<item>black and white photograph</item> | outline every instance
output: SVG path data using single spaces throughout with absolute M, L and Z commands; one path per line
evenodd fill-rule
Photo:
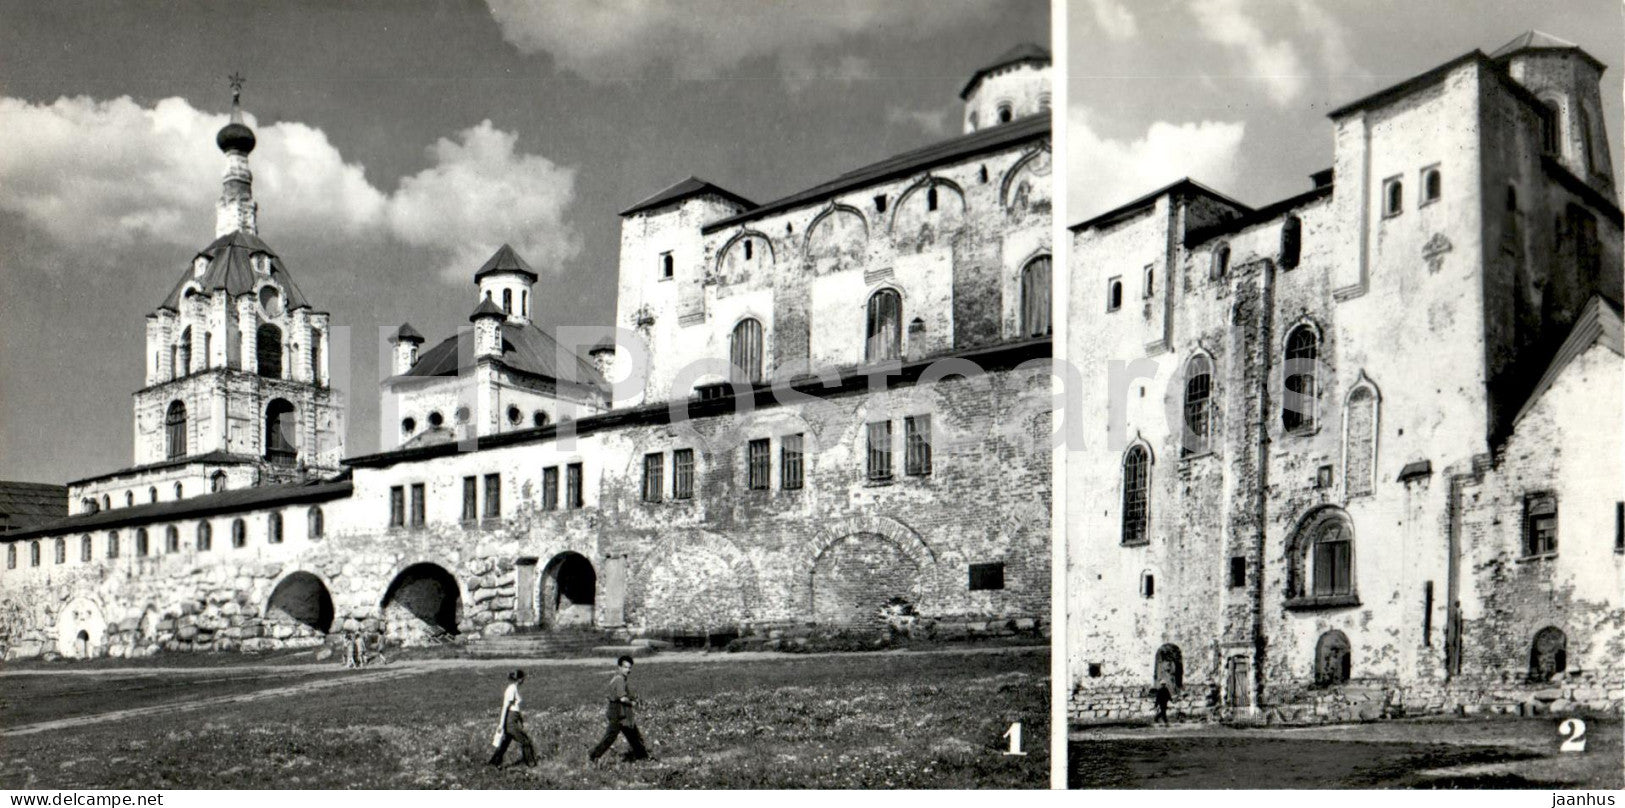
M 1053 250 L 1051 5 L 1029 0 L 850 2 L 89 2 L 0 4 L 0 545 L 0 789 L 52 794 L 113 789 L 144 796 L 199 789 L 1048 788 L 1051 781 L 1052 506 L 1051 293 Z
M 1619 2 L 1142 2 L 1074 0 L 1067 20 L 1065 361 L 1084 376 L 1082 445 L 1068 446 L 1064 483 L 1067 785 L 1092 789 L 1534 789 L 1539 806 L 1568 804 L 1557 790 L 1622 788 L 1621 710 L 1625 697 L 1625 493 L 1622 489 L 1621 218 L 1617 180 L 1625 42 Z

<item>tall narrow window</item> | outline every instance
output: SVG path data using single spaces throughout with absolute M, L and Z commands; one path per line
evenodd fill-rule
M 501 517 L 501 490 L 499 474 L 487 474 L 484 478 L 484 507 L 483 516 L 488 519 Z
M 1123 464 L 1123 493 L 1122 544 L 1140 544 L 1148 541 L 1148 515 L 1150 455 L 1145 446 L 1133 446 L 1125 454 Z
M 512 304 L 513 302 L 511 289 L 504 289 L 502 293 L 502 307 L 504 314 L 512 315 Z
M 135 549 L 136 556 L 145 557 L 150 554 L 150 538 L 148 532 L 145 528 L 139 528 L 136 533 Z
M 1550 492 L 1542 492 L 1527 495 L 1524 504 L 1524 556 L 1540 556 L 1556 554 L 1558 545 L 1557 527 L 1558 505 L 1556 495 Z
M 182 482 L 176 482 L 174 486 L 174 494 L 177 501 L 184 497 L 184 487 Z
M 1403 208 L 1403 183 L 1397 178 L 1390 178 L 1383 183 L 1383 217 L 1390 217 L 1399 215 Z
M 55 563 L 59 565 L 66 563 L 67 557 L 65 539 L 59 537 L 54 541 L 55 559 Z
M 931 415 L 926 415 L 904 417 L 905 445 L 905 474 L 913 476 L 922 476 L 932 474 L 932 452 Z
M 553 511 L 558 509 L 559 503 L 559 492 L 560 486 L 559 469 L 556 465 L 543 468 L 542 481 L 542 508 L 546 511 Z
M 323 384 L 322 364 L 321 360 L 322 332 L 312 330 L 310 340 L 310 379 L 313 384 L 319 385 Z
M 1316 420 L 1316 405 L 1318 394 L 1316 379 L 1319 349 L 1319 336 L 1310 325 L 1300 325 L 1291 331 L 1286 341 L 1283 371 L 1285 391 L 1283 398 L 1282 423 L 1287 431 L 1309 430 L 1314 427 Z
M 307 536 L 311 539 L 319 539 L 325 536 L 325 520 L 324 513 L 321 507 L 317 506 L 312 506 L 307 513 Z
M 760 321 L 747 317 L 735 326 L 730 337 L 730 359 L 736 383 L 759 384 L 763 379 L 763 331 Z
M 1442 196 L 1442 181 L 1440 169 L 1436 167 L 1430 167 L 1422 170 L 1422 197 L 1421 204 L 1425 204 L 1439 200 Z
M 1615 519 L 1614 548 L 1615 552 L 1625 552 L 1625 502 L 1616 502 Z
M 1185 370 L 1185 395 L 1183 411 L 1185 423 L 1183 448 L 1186 455 L 1200 454 L 1209 451 L 1211 444 L 1211 395 L 1212 365 L 1206 356 L 1198 354 L 1190 357 Z
M 1340 519 L 1332 519 L 1317 528 L 1310 551 L 1312 566 L 1312 584 L 1311 593 L 1317 597 L 1353 595 L 1352 556 L 1352 536 L 1347 523 Z
M 15 569 L 17 564 L 17 545 L 14 543 L 7 545 L 7 569 Z
M 1246 558 L 1243 556 L 1233 556 L 1230 558 L 1229 581 L 1230 588 L 1242 588 L 1246 586 Z
M 30 543 L 30 566 L 35 567 L 39 567 L 41 560 L 41 553 L 40 546 L 38 541 L 34 541 Z
M 767 490 L 770 486 L 771 446 L 771 439 L 756 439 L 749 441 L 747 446 L 748 460 L 748 487 L 753 490 Z
M 1543 99 L 1544 113 L 1541 117 L 1542 148 L 1548 154 L 1557 154 L 1560 136 L 1560 116 L 1559 109 L 1555 101 L 1550 99 Z
M 902 316 L 900 295 L 894 289 L 882 289 L 875 292 L 868 301 L 867 314 L 865 359 L 870 362 L 901 358 L 901 336 Z
M 410 525 L 415 528 L 423 528 L 426 523 L 426 485 L 422 483 L 413 483 L 410 489 Z
M 391 486 L 390 491 L 390 511 L 389 526 L 393 528 L 404 527 L 406 515 L 405 491 L 404 486 Z
M 1052 332 L 1051 305 L 1051 256 L 1042 256 L 1031 261 L 1023 268 L 1021 279 L 1021 335 L 1027 337 L 1049 336 Z
M 187 455 L 187 408 L 182 401 L 176 400 L 171 403 L 167 409 L 165 422 L 166 426 L 166 446 L 168 458 L 178 458 Z
M 181 334 L 178 352 L 177 376 L 185 376 L 190 374 L 192 363 L 192 347 L 193 337 L 191 328 L 187 327 Z
M 211 493 L 225 491 L 227 484 L 226 475 L 221 471 L 216 471 L 210 478 L 210 487 Z
M 232 545 L 235 549 L 245 547 L 247 542 L 246 528 L 246 524 L 244 520 L 239 518 L 234 520 L 232 526 Z
M 1221 279 L 1227 276 L 1231 259 L 1231 247 L 1227 244 L 1221 244 L 1213 253 L 1212 263 L 1209 276 L 1213 279 Z
M 926 197 L 927 211 L 937 211 L 939 202 L 937 189 L 934 186 L 927 189 Z
M 106 557 L 109 559 L 117 559 L 120 554 L 120 539 L 119 535 L 115 530 L 108 533 Z
M 668 279 L 674 277 L 674 260 L 672 254 L 668 252 L 661 255 L 660 266 L 660 277 Z
M 802 488 L 804 483 L 804 435 L 799 433 L 781 438 L 781 488 L 785 490 L 794 490 Z
M 212 528 L 209 522 L 201 520 L 197 527 L 196 534 L 196 550 L 199 552 L 207 552 L 211 550 L 212 546 Z
M 204 338 L 204 346 L 201 364 L 205 370 L 212 366 L 212 333 L 205 331 Z
M 270 324 L 261 324 L 256 331 L 256 356 L 259 376 L 271 378 L 282 378 L 282 332 L 277 326 Z
M 274 464 L 290 466 L 295 464 L 297 457 L 297 421 L 293 404 L 281 398 L 272 401 L 266 409 L 265 426 L 265 459 Z
M 891 421 L 870 422 L 867 426 L 867 478 L 872 481 L 881 481 L 890 480 L 892 476 L 892 453 L 891 444 L 892 432 Z
M 1298 266 L 1300 262 L 1302 243 L 1302 222 L 1297 216 L 1289 216 L 1283 224 L 1281 234 L 1281 266 L 1289 270 Z
M 570 463 L 567 468 L 566 489 L 568 507 L 572 509 L 579 509 L 584 507 L 584 479 L 583 463 Z
M 1588 288 L 1595 288 L 1600 276 L 1601 258 L 1596 217 L 1590 211 L 1571 203 L 1566 207 L 1566 232 L 1573 241 L 1574 261 L 1579 281 Z
M 1155 283 L 1155 272 L 1153 266 L 1148 265 L 1143 268 L 1143 298 L 1150 298 L 1154 295 Z
M 478 514 L 477 505 L 477 480 L 474 476 L 463 477 L 461 520 L 467 522 L 475 520 Z
M 282 514 L 278 511 L 272 511 L 268 516 L 268 543 L 273 544 L 281 544 L 284 540 L 284 526 Z
M 673 470 L 672 493 L 673 499 L 685 500 L 693 498 L 694 484 L 694 449 L 678 449 L 673 451 Z
M 1369 495 L 1374 490 L 1377 440 L 1377 400 L 1372 387 L 1362 384 L 1349 394 L 1345 415 L 1345 462 L 1344 477 L 1348 496 Z
M 1114 312 L 1121 309 L 1123 300 L 1123 286 L 1121 277 L 1113 277 L 1108 280 L 1108 289 L 1107 312 Z
M 663 475 L 664 453 L 647 453 L 644 458 L 643 471 L 643 484 L 642 497 L 644 502 L 660 502 L 663 497 Z

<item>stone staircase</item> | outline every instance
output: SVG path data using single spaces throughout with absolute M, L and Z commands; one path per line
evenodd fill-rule
M 521 632 L 477 639 L 468 643 L 467 651 L 470 656 L 478 658 L 563 658 L 603 656 L 594 652 L 595 648 L 612 644 L 614 640 L 604 632 L 581 629 L 558 629 Z

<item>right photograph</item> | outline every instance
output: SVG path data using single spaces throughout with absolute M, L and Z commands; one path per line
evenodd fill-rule
M 1068 407 L 1082 419 L 1065 457 L 1066 665 L 1069 788 L 1326 788 L 1617 789 L 1625 786 L 1625 505 L 1620 166 L 1625 20 L 1612 0 L 1552 4 L 1434 2 L 1374 8 L 1315 0 L 1276 3 L 1072 0 L 1067 10 L 1066 212 L 1064 356 L 1084 383 Z

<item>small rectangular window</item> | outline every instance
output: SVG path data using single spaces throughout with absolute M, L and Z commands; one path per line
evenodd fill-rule
M 487 474 L 484 479 L 485 489 L 485 505 L 483 514 L 485 518 L 496 518 L 501 516 L 500 475 L 496 474 Z
M 874 205 L 877 212 L 882 213 L 886 212 L 887 208 L 887 197 L 884 195 L 878 195 L 874 197 Z
M 557 466 L 550 466 L 543 469 L 542 480 L 542 508 L 546 511 L 554 511 L 558 509 L 559 503 L 559 470 Z
M 785 490 L 795 490 L 803 488 L 804 473 L 803 434 L 788 435 L 781 439 L 781 488 Z
M 1333 483 L 1333 467 L 1330 465 L 1323 465 L 1318 467 L 1317 471 L 1315 488 L 1320 489 L 1328 489 L 1332 487 Z
M 642 499 L 646 502 L 658 502 L 662 500 L 663 494 L 663 475 L 664 453 L 656 453 L 645 454 L 643 469 L 643 480 Z
M 1383 180 L 1382 191 L 1382 214 L 1385 218 L 1399 215 L 1403 209 L 1403 184 L 1398 176 Z
M 890 420 L 868 423 L 867 428 L 867 478 L 872 481 L 883 481 L 890 480 L 892 476 L 891 442 L 892 430 Z
M 913 476 L 922 476 L 932 474 L 931 419 L 930 415 L 905 417 L 905 474 Z
M 751 490 L 767 490 L 770 485 L 770 470 L 771 444 L 770 439 L 756 439 L 748 442 L 748 485 Z
M 1242 556 L 1234 556 L 1230 558 L 1229 585 L 1232 588 L 1241 588 L 1246 586 L 1246 559 Z
M 475 520 L 477 516 L 477 479 L 471 476 L 463 478 L 461 519 L 466 522 Z
M 694 489 L 694 449 L 679 449 L 673 451 L 673 486 L 672 495 L 673 499 L 692 499 Z
M 1615 514 L 1615 529 L 1614 550 L 1617 552 L 1625 552 L 1625 502 L 1617 502 Z
M 403 486 L 392 486 L 390 490 L 390 527 L 402 527 L 405 523 L 405 490 Z
M 1539 556 L 1555 554 L 1557 550 L 1557 500 L 1555 494 L 1548 492 L 1528 494 L 1525 499 L 1524 510 L 1525 535 L 1524 552 L 1526 556 Z
M 969 582 L 968 587 L 970 591 L 1001 590 L 1005 588 L 1004 563 L 1000 562 L 971 564 L 969 568 Z
M 1143 297 L 1150 298 L 1154 295 L 1155 287 L 1155 273 L 1153 265 L 1146 265 L 1143 271 L 1143 286 L 1144 290 Z
M 584 507 L 583 478 L 583 464 L 578 462 L 569 464 L 567 468 L 567 504 L 570 509 L 579 509 Z
M 425 525 L 426 519 L 425 484 L 417 483 L 411 485 L 411 526 L 420 528 Z
M 667 279 L 674 277 L 674 260 L 671 252 L 668 251 L 660 254 L 660 278 Z

